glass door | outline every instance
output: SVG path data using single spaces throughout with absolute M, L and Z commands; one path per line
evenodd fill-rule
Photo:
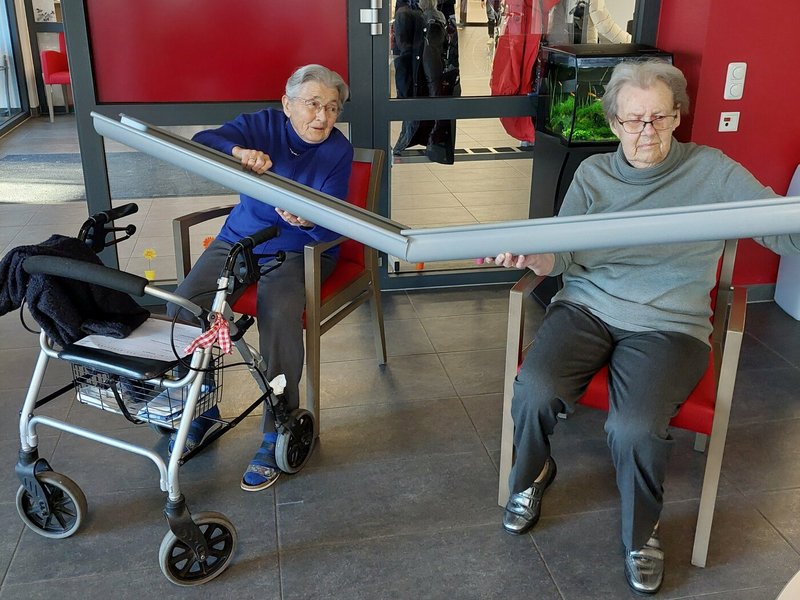
M 27 90 L 22 75 L 21 56 L 16 24 L 16 16 L 13 0 L 0 0 L 0 133 L 12 126 L 27 115 Z
M 386 215 L 412 229 L 527 219 L 530 200 L 534 102 L 529 96 L 529 86 L 504 81 L 497 75 L 512 63 L 507 42 L 499 43 L 506 3 L 489 0 L 491 11 L 478 0 L 393 0 L 386 12 L 388 35 L 377 43 L 375 65 L 375 145 L 390 149 Z M 476 256 L 460 260 L 425 263 L 408 263 L 395 257 L 387 257 L 382 285 L 385 289 L 506 282 L 514 280 L 519 274 L 483 266 Z M 531 32 L 540 30 L 539 23 L 526 23 Z
M 534 87 L 536 60 L 541 43 L 594 43 L 611 41 L 589 26 L 592 13 L 607 20 L 611 12 L 625 31 L 634 14 L 634 0 L 522 0 L 389 0 L 384 10 L 384 35 L 375 38 L 373 63 L 375 146 L 389 149 L 385 214 L 410 228 L 419 228 L 523 220 L 532 215 L 536 98 Z M 484 265 L 478 256 L 456 261 L 412 264 L 387 256 L 382 283 L 383 289 L 493 283 L 516 280 L 518 273 Z

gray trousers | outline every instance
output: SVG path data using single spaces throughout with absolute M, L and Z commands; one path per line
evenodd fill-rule
M 284 393 L 289 410 L 298 409 L 300 400 L 299 387 L 304 361 L 303 323 L 302 318 L 305 306 L 304 258 L 301 252 L 287 252 L 284 263 L 261 278 L 258 283 L 256 316 L 259 335 L 259 350 L 267 365 L 268 381 L 281 373 L 285 375 L 287 383 Z M 176 294 L 185 297 L 206 308 L 210 308 L 215 293 L 216 283 L 232 245 L 216 238 L 208 247 L 176 290 Z M 323 253 L 322 260 L 322 281 L 326 279 L 334 269 L 337 260 Z M 265 405 L 263 427 L 264 432 L 275 431 L 274 417 Z M 245 287 L 238 285 L 229 299 L 231 303 L 244 291 Z M 173 318 L 177 307 L 168 304 L 167 312 Z M 191 315 L 182 310 L 181 318 L 192 321 Z
M 592 377 L 604 364 L 609 365 L 609 412 L 604 428 L 616 471 L 617 485 L 621 499 L 622 541 L 628 551 L 644 546 L 660 516 L 663 503 L 663 485 L 666 467 L 673 442 L 668 430 L 669 422 L 701 378 L 708 365 L 709 347 L 699 340 L 684 334 L 667 332 L 629 332 L 608 325 L 579 306 L 564 301 L 551 304 L 515 381 L 512 408 L 514 431 L 515 461 L 509 477 L 510 492 L 516 493 L 528 488 L 540 473 L 550 452 L 549 436 L 553 433 L 559 412 L 571 413 Z

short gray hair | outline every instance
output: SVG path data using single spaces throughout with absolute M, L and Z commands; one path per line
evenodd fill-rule
M 658 81 L 663 82 L 671 91 L 675 108 L 679 108 L 681 113 L 687 114 L 690 101 L 686 90 L 687 82 L 682 72 L 676 67 L 661 59 L 650 59 L 642 61 L 629 60 L 621 62 L 615 67 L 609 80 L 605 87 L 602 104 L 606 118 L 611 122 L 619 112 L 618 96 L 621 89 L 625 84 L 630 84 L 642 89 L 647 89 L 651 87 Z
M 338 73 L 318 64 L 310 64 L 301 67 L 294 71 L 286 82 L 285 91 L 286 95 L 291 98 L 295 98 L 299 93 L 299 88 L 304 84 L 308 82 L 316 82 L 328 88 L 334 88 L 338 91 L 340 109 L 349 97 L 349 87 Z
M 419 8 L 424 12 L 430 10 L 437 9 L 437 0 L 419 0 Z

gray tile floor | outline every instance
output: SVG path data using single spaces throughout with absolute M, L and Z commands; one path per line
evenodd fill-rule
M 181 484 L 193 512 L 218 511 L 228 516 L 238 529 L 239 545 L 232 567 L 201 589 L 177 588 L 160 575 L 158 547 L 167 530 L 155 468 L 139 457 L 49 429 L 40 429 L 40 454 L 81 486 L 89 502 L 89 515 L 79 533 L 65 540 L 48 540 L 26 529 L 16 514 L 14 466 L 19 445 L 17 417 L 37 352 L 35 336 L 22 331 L 16 312 L 0 319 L 0 493 L 0 598 L 108 598 L 195 597 L 300 599 L 305 598 L 530 598 L 568 600 L 633 598 L 624 581 L 618 531 L 618 500 L 602 427 L 603 414 L 586 408 L 560 427 L 553 439 L 560 475 L 545 498 L 543 518 L 530 535 L 515 537 L 502 533 L 496 497 L 507 289 L 498 287 L 384 293 L 389 362 L 381 369 L 374 362 L 367 311 L 359 311 L 323 337 L 321 439 L 306 469 L 263 492 L 251 495 L 239 490 L 238 481 L 258 442 L 258 416 L 251 417 L 181 469 Z M 772 303 L 751 304 L 707 568 L 691 567 L 690 556 L 704 457 L 691 450 L 691 436 L 679 430 L 667 482 L 662 531 L 667 553 L 667 577 L 660 597 L 718 600 L 773 599 L 800 566 L 800 527 L 796 518 L 800 505 L 800 344 L 800 325 Z M 44 407 L 43 412 L 165 453 L 167 442 L 148 429 L 61 398 Z M 255 389 L 243 370 L 226 375 L 224 411 L 233 415 Z M 0 156 L 12 145 L 38 153 L 33 137 L 48 143 L 38 123 L 31 123 L 29 139 L 0 139 Z M 55 362 L 46 379 L 48 391 L 68 381 L 67 365 Z M 62 130 L 60 151 L 74 142 Z M 8 216 L 13 205 L 2 204 L 0 208 Z M 4 217 L 0 228 L 16 227 Z

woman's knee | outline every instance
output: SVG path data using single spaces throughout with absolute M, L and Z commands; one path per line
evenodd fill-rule
M 609 417 L 605 424 L 605 430 L 608 436 L 609 446 L 617 448 L 618 450 L 633 449 L 648 447 L 658 440 L 664 440 L 668 438 L 667 424 L 656 423 L 656 419 L 645 418 L 621 418 Z
M 529 369 L 524 372 L 522 370 L 515 379 L 513 386 L 512 413 L 520 416 L 524 414 L 542 416 L 554 415 L 563 410 L 563 403 L 560 399 L 556 384 L 546 372 L 541 373 L 541 377 L 537 377 L 536 369 Z

